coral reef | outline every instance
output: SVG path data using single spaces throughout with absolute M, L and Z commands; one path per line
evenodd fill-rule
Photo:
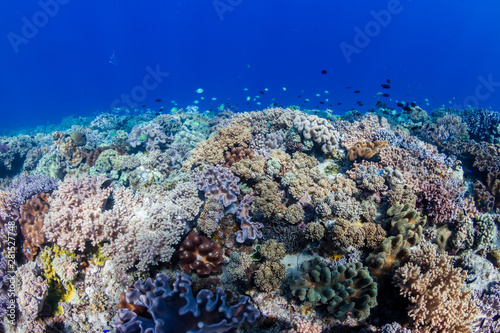
M 410 302 L 409 315 L 415 328 L 420 332 L 433 332 L 437 331 L 458 332 L 471 332 L 470 328 L 478 312 L 477 308 L 471 297 L 471 292 L 463 290 L 466 273 L 453 267 L 450 258 L 443 254 L 438 254 L 434 246 L 423 244 L 421 248 L 412 252 L 408 262 L 397 270 L 394 280 L 400 291 Z
M 307 304 L 314 305 L 328 304 L 328 310 L 333 316 L 342 320 L 351 314 L 355 320 L 363 320 L 369 316 L 371 308 L 377 305 L 377 285 L 369 275 L 368 270 L 359 263 L 335 266 L 330 268 L 322 261 L 318 257 L 302 264 L 303 275 L 294 281 L 291 287 L 293 295 Z
M 192 232 L 184 239 L 179 248 L 179 256 L 182 267 L 186 274 L 194 270 L 198 275 L 207 275 L 221 271 L 222 267 L 222 249 L 219 244 L 215 244 L 205 237 L 198 235 Z
M 170 288 L 169 278 L 164 274 L 158 274 L 154 283 L 149 277 L 145 283 L 138 282 L 134 283 L 134 288 L 125 292 L 125 302 L 135 307 L 143 308 L 140 314 L 125 308 L 124 304 L 118 312 L 118 316 L 114 324 L 116 331 L 122 333 L 145 332 L 170 332 L 174 333 L 189 332 L 222 332 L 245 323 L 253 323 L 261 314 L 249 302 L 249 297 L 243 297 L 237 305 L 229 306 L 225 304 L 226 296 L 222 289 L 218 289 L 215 297 L 210 290 L 200 290 L 195 298 L 191 289 L 191 282 L 188 275 L 178 275 Z
M 353 161 L 359 158 L 365 159 L 369 159 L 380 152 L 383 149 L 389 147 L 388 142 L 384 140 L 385 141 L 363 142 L 359 142 L 349 148 L 347 155 L 347 161 Z
M 209 168 L 199 174 L 196 183 L 199 190 L 205 192 L 205 196 L 213 195 L 223 202 L 224 206 L 227 207 L 237 201 L 237 196 L 239 195 L 240 191 L 238 184 L 239 178 L 233 175 L 230 169 L 219 165 L 218 166 Z

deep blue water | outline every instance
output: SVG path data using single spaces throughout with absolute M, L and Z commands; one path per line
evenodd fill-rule
M 274 1 L 252 0 L 188 1 L 48 0 L 4 0 L 0 18 L 0 55 L 1 59 L 0 96 L 1 128 L 13 129 L 56 122 L 69 115 L 85 116 L 108 111 L 115 106 L 125 108 L 144 105 L 156 111 L 163 107 L 165 112 L 174 106 L 185 107 L 199 101 L 200 110 L 215 109 L 222 103 L 240 111 L 261 109 L 272 103 L 302 105 L 307 108 L 333 108 L 338 114 L 355 107 L 361 111 L 371 108 L 379 98 L 396 108 L 396 101 L 415 101 L 428 111 L 441 106 L 463 107 L 467 105 L 500 109 L 500 36 L 496 21 L 500 7 L 499 1 L 414 0 L 388 1 Z M 391 89 L 380 88 L 387 78 L 391 80 Z M 382 97 L 379 93 L 389 93 L 391 97 Z M 205 91 L 200 95 L 196 91 L 199 87 Z M 365 105 L 356 107 L 356 101 L 360 101 Z M 115 64 L 109 61 L 114 52 Z M 159 71 L 155 78 L 149 73 Z

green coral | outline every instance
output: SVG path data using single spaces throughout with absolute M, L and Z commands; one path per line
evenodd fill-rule
M 369 316 L 371 308 L 377 305 L 377 284 L 370 276 L 366 267 L 363 267 L 361 263 L 352 263 L 345 265 L 340 265 L 329 268 L 320 258 L 317 257 L 302 264 L 302 271 L 306 273 L 294 280 L 291 286 L 292 294 L 297 297 L 306 305 L 326 305 L 329 312 L 336 318 L 344 321 L 348 315 L 352 315 L 356 320 L 363 320 Z
M 42 252 L 40 257 L 42 262 L 44 271 L 43 274 L 47 281 L 49 286 L 47 301 L 56 316 L 63 313 L 62 306 L 58 304 L 61 302 L 67 302 L 72 299 L 76 292 L 74 285 L 68 281 L 64 281 L 60 278 L 54 265 L 54 261 L 56 258 L 63 257 L 70 258 L 75 260 L 76 256 L 73 252 L 63 249 L 56 244 L 51 247 L 46 246 Z
M 387 215 L 392 217 L 390 222 L 392 227 L 391 232 L 394 235 L 401 234 L 406 241 L 412 246 L 415 246 L 419 244 L 422 238 L 422 228 L 426 223 L 426 217 L 420 219 L 420 214 L 408 204 L 395 204 L 387 210 Z

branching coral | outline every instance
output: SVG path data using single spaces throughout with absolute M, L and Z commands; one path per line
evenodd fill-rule
M 416 330 L 423 333 L 432 332 L 471 332 L 470 326 L 479 312 L 471 298 L 471 292 L 464 290 L 464 284 L 467 274 L 459 269 L 453 267 L 450 257 L 444 254 L 437 254 L 435 246 L 425 244 L 412 253 L 408 262 L 396 271 L 394 282 L 399 288 L 402 295 L 410 301 L 409 315 Z
M 44 193 L 40 193 L 27 201 L 25 205 L 21 206 L 21 216 L 19 220 L 21 227 L 21 231 L 25 239 L 23 246 L 23 252 L 29 260 L 33 260 L 39 249 L 45 240 L 45 235 L 43 231 L 43 222 L 45 214 L 49 209 L 48 195 Z
M 254 281 L 257 287 L 261 290 L 265 292 L 278 291 L 281 285 L 282 281 L 286 275 L 285 269 L 285 265 L 275 261 L 271 261 L 263 263 L 255 273 Z
M 91 177 L 69 178 L 65 180 L 51 198 L 49 211 L 45 215 L 43 230 L 48 240 L 53 242 L 72 251 L 78 250 L 83 251 L 85 248 L 85 242 L 90 241 L 94 246 L 103 241 L 113 239 L 123 231 L 123 225 L 110 210 L 106 210 L 106 205 L 110 197 L 112 189 L 105 177 L 100 176 L 98 177 Z

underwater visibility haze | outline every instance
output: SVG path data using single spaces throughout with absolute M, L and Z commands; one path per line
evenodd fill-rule
M 461 332 L 500 333 L 500 65 L 499 3 L 495 1 L 444 0 L 328 1 L 190 0 L 186 1 L 6 0 L 0 18 L 0 210 L 0 332 L 118 332 L 129 333 L 288 332 L 293 333 L 348 332 L 380 333 Z

